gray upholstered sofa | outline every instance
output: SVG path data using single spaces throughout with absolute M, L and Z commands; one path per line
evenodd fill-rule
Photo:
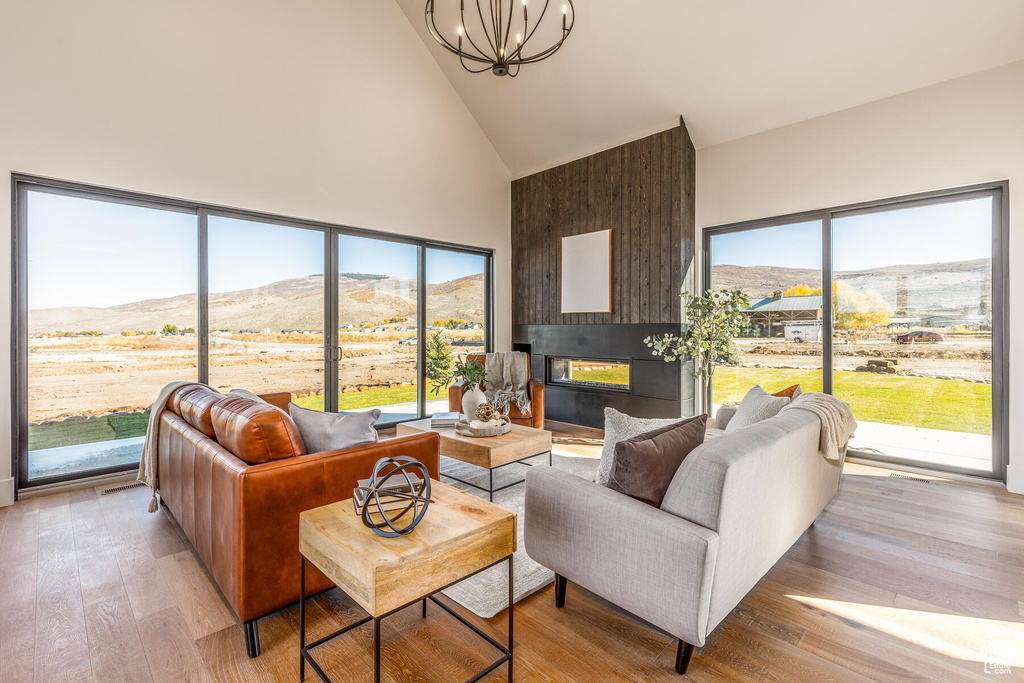
M 703 646 L 707 637 L 815 520 L 838 492 L 843 463 L 828 460 L 818 451 L 819 419 L 808 411 L 790 410 L 757 424 L 707 440 L 684 460 L 673 480 L 660 509 L 557 469 L 533 467 L 527 476 L 525 510 L 525 548 L 531 558 L 556 572 L 556 606 L 563 607 L 568 579 L 679 638 L 676 671 L 684 674 L 695 646 Z

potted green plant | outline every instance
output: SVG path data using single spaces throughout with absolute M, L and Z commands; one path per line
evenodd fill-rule
M 643 340 L 652 350 L 653 355 L 662 357 L 667 363 L 681 359 L 693 361 L 689 372 L 694 379 L 700 379 L 704 398 L 710 397 L 712 377 L 717 364 L 737 364 L 737 353 L 733 341 L 747 317 L 745 311 L 749 306 L 749 298 L 739 290 L 724 290 L 714 291 L 709 289 L 702 295 L 682 293 L 683 307 L 688 326 L 682 335 L 666 334 L 660 337 L 648 337 Z
M 462 411 L 468 421 L 475 419 L 476 409 L 482 404 L 486 402 L 486 397 L 481 388 L 485 378 L 485 366 L 483 362 L 477 359 L 470 360 L 465 357 L 456 359 L 451 374 L 434 382 L 431 394 L 437 395 L 442 390 L 461 379 L 465 387 L 462 397 Z

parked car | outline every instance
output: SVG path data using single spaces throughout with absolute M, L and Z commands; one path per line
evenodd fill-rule
M 895 336 L 894 340 L 897 344 L 916 343 L 921 343 L 925 342 L 932 343 L 944 341 L 944 336 L 939 333 L 928 331 L 922 331 L 918 330 Z

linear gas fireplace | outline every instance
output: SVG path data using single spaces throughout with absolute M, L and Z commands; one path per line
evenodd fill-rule
M 638 417 L 676 417 L 692 414 L 692 381 L 680 362 L 666 363 L 655 357 L 643 342 L 644 337 L 678 333 L 679 324 L 567 324 L 563 325 L 518 325 L 513 327 L 513 349 L 530 355 L 531 376 L 545 382 L 544 409 L 546 419 L 600 428 L 604 427 L 605 409 L 610 408 Z
M 569 386 L 577 388 L 627 393 L 631 392 L 630 377 L 630 361 L 620 360 L 560 357 L 548 357 L 547 383 L 551 385 Z

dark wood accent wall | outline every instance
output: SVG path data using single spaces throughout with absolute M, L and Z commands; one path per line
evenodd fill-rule
M 681 320 L 679 291 L 684 284 L 692 289 L 693 268 L 695 151 L 682 119 L 679 126 L 512 182 L 512 304 L 514 325 L 597 324 L 648 324 L 677 323 Z M 612 312 L 561 314 L 561 237 L 611 228 L 612 232 Z

